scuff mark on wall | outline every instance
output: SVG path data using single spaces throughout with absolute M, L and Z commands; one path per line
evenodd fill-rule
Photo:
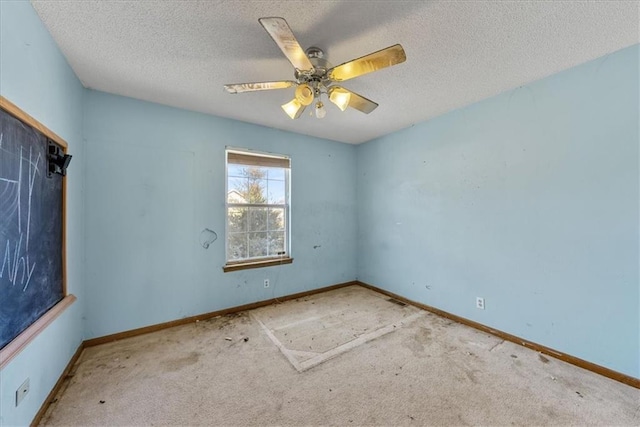
M 208 249 L 211 243 L 212 243 L 217 240 L 217 233 L 210 229 L 206 228 L 201 231 L 200 236 L 200 242 L 202 246 L 204 249 Z

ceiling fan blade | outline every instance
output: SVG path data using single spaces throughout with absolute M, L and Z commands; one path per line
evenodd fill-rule
M 275 82 L 258 82 L 250 83 L 228 84 L 224 85 L 224 89 L 229 93 L 235 94 L 238 93 L 277 89 L 282 89 L 289 88 L 297 83 L 293 81 L 277 81 Z
M 356 93 L 347 90 L 343 88 L 346 91 L 350 93 L 350 96 L 348 106 L 355 109 L 360 111 L 366 114 L 370 113 L 378 107 L 378 104 Z
M 339 65 L 330 69 L 327 74 L 332 81 L 344 81 L 350 79 L 375 71 L 404 62 L 407 59 L 405 53 L 400 43 L 386 48 L 351 61 Z
M 276 17 L 266 17 L 258 19 L 259 21 L 294 67 L 298 70 L 303 71 L 313 71 L 314 67 L 296 39 L 291 29 L 284 18 Z

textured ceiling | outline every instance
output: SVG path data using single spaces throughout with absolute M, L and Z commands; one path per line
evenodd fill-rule
M 32 1 L 33 5 L 85 87 L 107 92 L 348 143 L 364 142 L 544 77 L 639 42 L 638 2 L 606 1 L 575 2 L 571 1 L 286 1 Z M 293 98 L 293 89 L 231 95 L 223 91 L 223 83 L 233 83 L 293 79 L 293 68 L 258 22 L 258 17 L 281 16 L 287 20 L 303 48 L 317 46 L 323 49 L 328 60 L 335 65 L 396 43 L 403 44 L 408 59 L 405 63 L 345 82 L 343 86 L 379 103 L 379 107 L 368 116 L 350 108 L 344 112 L 327 102 L 328 115 L 320 121 L 306 113 L 298 120 L 290 120 L 279 106 Z

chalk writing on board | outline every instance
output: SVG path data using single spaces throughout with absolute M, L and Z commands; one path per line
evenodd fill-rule
M 0 348 L 4 347 L 60 301 L 64 296 L 64 219 L 63 200 L 64 179 L 62 175 L 48 173 L 49 165 L 48 156 L 50 143 L 47 136 L 29 124 L 21 121 L 0 107 Z
M 19 233 L 16 239 L 6 239 L 0 270 L 0 278 L 6 277 L 12 286 L 21 285 L 23 292 L 27 290 L 37 262 L 30 260 L 29 246 L 31 229 L 31 211 L 34 185 L 36 176 L 41 174 L 40 168 L 44 163 L 40 153 L 34 156 L 33 149 L 29 148 L 28 157 L 24 147 L 20 147 L 18 172 L 15 176 L 0 176 L 0 198 L 3 202 L 1 215 L 6 218 L 14 215 L 17 211 L 16 220 Z M 22 186 L 27 184 L 27 201 L 22 198 Z M 4 135 L 0 133 L 0 151 L 5 151 L 2 145 Z M 26 217 L 24 222 L 22 212 L 24 208 L 26 212 Z

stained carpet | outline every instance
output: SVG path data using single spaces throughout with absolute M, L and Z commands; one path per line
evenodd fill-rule
M 209 425 L 232 426 L 269 425 L 387 425 L 640 425 L 640 391 L 585 370 L 415 308 L 398 305 L 372 290 L 352 286 L 260 309 L 185 325 L 86 349 L 42 421 L 46 425 Z

